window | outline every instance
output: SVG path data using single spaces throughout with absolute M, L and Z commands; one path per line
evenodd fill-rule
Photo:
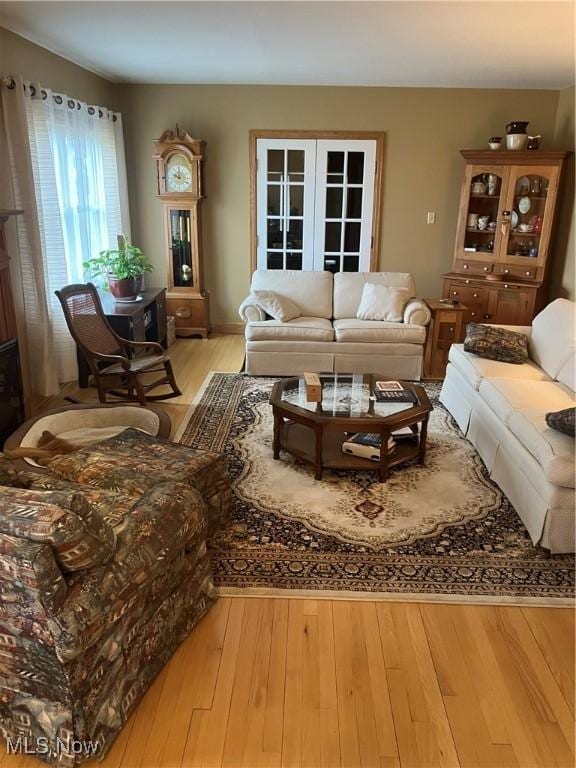
M 375 209 L 376 191 L 380 183 L 376 160 L 384 137 L 364 138 L 267 138 L 253 134 L 255 141 L 256 174 L 254 181 L 256 188 L 256 210 L 252 212 L 256 231 L 256 265 L 258 269 L 352 271 L 370 271 L 374 260 L 374 235 L 378 227 L 378 213 Z

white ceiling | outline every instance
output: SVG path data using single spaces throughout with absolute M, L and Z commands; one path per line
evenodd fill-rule
M 574 2 L 533 2 L 529 0 L 437 2 L 433 0 L 384 2 L 167 2 L 76 2 L 5 2 L 0 4 L 0 25 L 115 82 L 146 83 L 226 83 L 330 85 L 537 88 L 562 88 L 574 83 Z

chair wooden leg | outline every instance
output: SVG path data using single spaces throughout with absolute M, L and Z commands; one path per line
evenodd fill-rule
M 171 362 L 170 360 L 166 360 L 164 364 L 165 370 L 170 384 L 174 392 L 178 396 L 182 394 L 176 382 Z
M 95 378 L 95 382 L 97 389 L 98 394 L 99 402 L 106 405 L 106 391 L 102 383 L 100 376 L 96 375 Z
M 143 406 L 146 405 L 146 399 L 145 392 L 144 388 L 137 375 L 135 376 L 130 376 L 130 389 L 133 384 L 136 391 L 139 404 Z

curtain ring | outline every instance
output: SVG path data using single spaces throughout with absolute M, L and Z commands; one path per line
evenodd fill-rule
M 57 94 L 53 97 L 56 104 L 61 105 L 63 102 L 63 97 Z
M 75 104 L 74 100 L 68 98 L 67 105 L 70 109 L 74 109 L 75 105 Z

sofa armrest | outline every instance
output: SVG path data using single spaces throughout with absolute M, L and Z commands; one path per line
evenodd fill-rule
M 249 295 L 242 303 L 239 308 L 239 314 L 242 320 L 247 323 L 249 322 L 262 321 L 266 320 L 266 314 L 259 306 L 255 304 L 254 299 Z
M 411 299 L 406 305 L 404 309 L 403 322 L 407 324 L 414 324 L 424 326 L 428 325 L 431 318 L 431 313 L 429 308 L 423 301 L 416 299 Z

